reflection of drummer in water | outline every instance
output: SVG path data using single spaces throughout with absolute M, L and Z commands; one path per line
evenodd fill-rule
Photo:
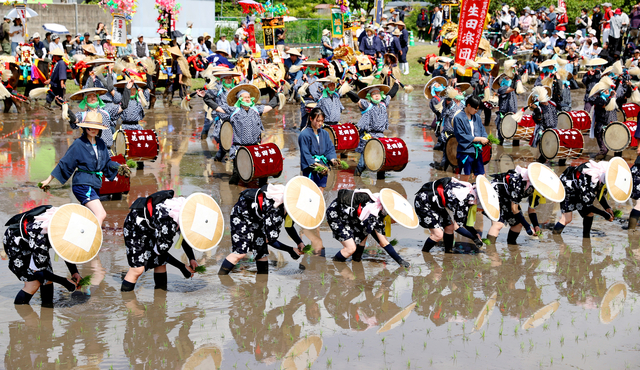
M 112 182 L 118 174 L 129 177 L 130 172 L 129 168 L 111 160 L 111 155 L 100 135 L 107 129 L 107 136 L 111 135 L 109 128 L 103 124 L 103 116 L 95 111 L 89 111 L 84 116 L 84 120 L 76 124 L 83 129 L 83 135 L 74 141 L 49 177 L 41 183 L 41 188 L 46 189 L 54 178 L 64 185 L 73 174 L 72 190 L 77 200 L 92 211 L 101 225 L 106 217 L 106 211 L 101 203 L 99 190 L 102 186 L 102 178 L 104 177 Z
M 277 95 L 266 105 L 256 105 L 255 100 L 259 99 L 260 93 L 257 87 L 249 84 L 242 84 L 235 87 L 229 91 L 227 98 L 228 105 L 223 107 L 214 103 L 210 107 L 215 107 L 216 112 L 220 112 L 219 108 L 225 113 L 230 115 L 229 119 L 233 129 L 233 144 L 229 152 L 229 158 L 234 160 L 233 167 L 233 174 L 229 180 L 229 184 L 237 185 L 239 181 L 239 175 L 235 158 L 237 150 L 241 146 L 256 145 L 260 144 L 261 138 L 261 134 L 264 129 L 261 119 L 261 115 L 270 111 L 278 104 Z M 267 177 L 259 180 L 266 183 Z

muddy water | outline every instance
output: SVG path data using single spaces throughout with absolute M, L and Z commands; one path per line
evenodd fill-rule
M 520 236 L 521 246 L 506 246 L 506 232 L 502 233 L 497 246 L 478 256 L 463 255 L 423 254 L 420 249 L 428 232 L 392 226 L 400 254 L 413 264 L 409 270 L 400 269 L 372 245 L 363 263 L 336 263 L 320 257 L 306 256 L 299 262 L 272 251 L 269 281 L 257 279 L 251 263 L 222 282 L 215 274 L 231 247 L 228 231 L 220 247 L 208 253 L 197 253 L 198 261 L 208 267 L 207 273 L 185 281 L 173 267 L 169 267 L 169 292 L 154 291 L 152 272 L 144 273 L 133 294 L 119 292 L 123 272 L 127 270 L 121 227 L 131 201 L 161 189 L 174 189 L 179 196 L 199 191 L 212 194 L 227 216 L 242 189 L 228 184 L 230 165 L 213 162 L 214 146 L 198 139 L 203 117 L 199 103 L 188 116 L 176 107 L 158 107 L 146 115 L 146 127 L 157 129 L 162 147 L 160 159 L 133 174 L 129 198 L 106 202 L 105 240 L 98 259 L 79 267 L 82 275 L 94 274 L 91 287 L 71 295 L 56 287 L 55 309 L 41 308 L 39 293 L 34 296 L 31 307 L 15 307 L 12 300 L 22 285 L 9 271 L 6 260 L 0 262 L 0 353 L 4 353 L 4 368 L 106 368 L 167 369 L 192 368 L 359 368 L 452 368 L 472 365 L 484 368 L 576 367 L 581 368 L 637 368 L 640 363 L 640 303 L 640 255 L 639 234 L 623 232 L 618 222 L 607 223 L 597 216 L 591 241 L 582 239 L 580 219 L 567 227 L 562 238 L 554 238 L 547 229 L 541 240 Z M 76 135 L 55 115 L 40 108 L 23 115 L 12 113 L 4 116 L 0 144 L 0 221 L 2 225 L 12 215 L 42 204 L 60 205 L 75 200 L 68 185 L 44 194 L 35 185 L 46 177 Z M 370 172 L 355 180 L 352 173 L 357 156 L 350 156 L 351 169 L 332 176 L 325 198 L 331 202 L 339 188 L 364 187 L 376 190 L 389 186 L 411 199 L 423 183 L 443 175 L 427 165 L 442 154 L 433 150 L 435 136 L 420 125 L 433 119 L 419 90 L 411 95 L 400 94 L 390 106 L 391 135 L 403 138 L 410 149 L 410 163 L 402 173 L 389 173 L 387 180 L 377 180 Z M 289 104 L 284 111 L 266 115 L 264 141 L 277 143 L 283 150 L 285 171 L 276 181 L 282 183 L 300 172 L 295 127 L 299 116 L 297 107 Z M 538 155 L 530 147 L 506 147 L 495 150 L 486 172 L 493 173 L 527 163 Z M 328 257 L 335 254 L 340 247 L 325 223 L 319 230 Z M 545 204 L 539 212 L 541 222 L 554 223 L 559 214 L 559 205 Z M 355 121 L 360 114 L 347 102 L 346 117 Z M 67 273 L 62 261 L 56 261 L 53 268 L 60 274 Z M 490 224 L 485 218 L 477 226 L 486 232 Z M 588 151 L 595 151 L 594 140 L 587 140 Z M 632 205 L 615 205 L 628 214 Z M 184 259 L 182 250 L 173 249 L 172 254 Z M 576 93 L 573 101 L 581 101 L 581 93 Z M 284 232 L 281 241 L 291 243 Z M 632 151 L 624 153 L 631 162 Z

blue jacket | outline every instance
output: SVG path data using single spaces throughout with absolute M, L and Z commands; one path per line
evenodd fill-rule
M 298 141 L 300 152 L 300 158 L 301 170 L 304 170 L 308 167 L 316 162 L 313 156 L 316 155 L 324 155 L 327 159 L 329 161 L 337 158 L 334 145 L 328 132 L 323 129 L 318 129 L 319 137 L 319 143 L 314 133 L 312 128 L 307 127 L 299 134 Z
M 235 68 L 235 65 L 232 63 L 225 57 L 219 54 L 210 54 L 206 59 L 208 63 L 213 63 L 215 67 L 216 66 L 223 64 L 230 68 L 230 69 Z
M 483 125 L 479 114 L 475 114 L 472 118 L 474 126 L 474 133 L 472 136 L 470 122 L 464 110 L 461 110 L 454 116 L 453 123 L 454 134 L 458 142 L 457 151 L 458 154 L 475 154 L 475 149 L 473 145 L 474 137 L 487 137 L 486 131 Z
M 71 176 L 74 175 L 72 185 L 89 185 L 96 189 L 100 189 L 102 185 L 102 179 L 97 175 L 89 172 L 102 172 L 104 177 L 111 181 L 117 176 L 117 170 L 120 165 L 116 162 L 111 161 L 111 156 L 104 142 L 101 138 L 96 138 L 96 142 L 99 155 L 99 162 L 96 156 L 91 144 L 84 134 L 82 136 L 74 141 L 51 174 L 55 178 L 62 184 L 66 183 Z
M 51 86 L 56 87 L 61 87 L 61 81 L 68 79 L 67 78 L 67 66 L 61 58 L 57 63 L 54 64 L 52 70 L 50 78 L 51 82 Z
M 284 59 L 284 65 L 287 70 L 288 71 L 291 67 L 295 65 L 300 67 L 302 63 L 302 59 L 298 58 L 294 64 L 291 59 L 287 58 L 288 59 Z M 287 81 L 292 84 L 294 80 L 296 80 L 301 81 L 303 73 L 302 70 L 297 70 L 299 71 L 295 73 L 289 72 L 288 73 L 291 77 L 291 79 Z
M 376 34 L 373 37 L 372 45 L 368 45 L 368 38 L 365 36 L 361 41 L 359 47 L 360 51 L 365 55 L 374 56 L 378 53 L 384 53 L 385 49 L 380 39 Z

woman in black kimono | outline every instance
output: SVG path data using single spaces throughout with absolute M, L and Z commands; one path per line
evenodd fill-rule
M 422 251 L 429 252 L 440 241 L 444 239 L 445 253 L 454 253 L 454 231 L 474 241 L 476 248 L 481 248 L 483 243 L 478 235 L 478 231 L 472 226 L 466 225 L 470 209 L 476 202 L 476 197 L 471 184 L 466 182 L 462 182 L 450 177 L 446 177 L 424 184 L 416 194 L 414 205 L 421 226 L 429 230 L 431 234 L 424 244 Z M 449 215 L 448 209 L 452 212 L 453 218 Z
M 334 257 L 334 261 L 344 262 L 350 255 L 353 261 L 360 262 L 365 248 L 368 235 L 372 236 L 378 243 L 400 266 L 409 267 L 409 262 L 404 260 L 387 240 L 385 234 L 384 218 L 386 214 L 381 205 L 378 194 L 373 194 L 367 190 L 352 190 L 340 189 L 337 197 L 326 210 L 327 220 L 336 240 L 340 241 L 343 247 Z
M 51 306 L 53 302 L 53 282 L 63 285 L 68 291 L 73 292 L 81 278 L 75 264 L 66 263 L 69 270 L 74 280 L 64 278 L 53 273 L 49 251 L 51 247 L 48 236 L 48 222 L 55 211 L 52 207 L 47 205 L 37 207 L 24 213 L 13 216 L 6 224 L 7 228 L 4 234 L 3 241 L 4 248 L 9 258 L 8 267 L 24 285 L 15 297 L 14 304 L 28 304 L 36 291 L 40 290 L 43 307 L 47 305 Z
M 242 192 L 230 215 L 230 222 L 232 245 L 232 253 L 227 256 L 221 265 L 218 275 L 228 275 L 233 269 L 250 251 L 254 251 L 257 270 L 257 274 L 268 274 L 268 245 L 286 252 L 295 260 L 299 259 L 301 251 L 281 243 L 277 240 L 280 233 L 281 226 L 284 221 L 285 213 L 283 202 L 284 196 L 284 186 L 268 184 L 258 189 L 248 189 Z
M 194 270 L 197 265 L 192 248 L 184 240 L 182 246 L 190 262 L 186 266 L 169 253 L 170 249 L 173 245 L 173 239 L 179 232 L 179 227 L 176 218 L 184 202 L 184 198 L 173 198 L 174 190 L 165 190 L 153 194 L 145 198 L 138 198 L 131 206 L 123 225 L 123 234 L 125 242 L 127 258 L 130 268 L 122 283 L 121 291 L 132 291 L 138 279 L 144 271 L 154 268 L 154 275 L 155 289 L 167 290 L 167 282 L 166 263 L 178 268 L 186 279 L 193 276 Z
M 590 238 L 590 234 L 593 222 L 593 218 L 596 213 L 611 222 L 614 219 L 613 212 L 606 199 L 606 192 L 603 188 L 605 181 L 606 170 L 603 166 L 606 162 L 595 163 L 593 160 L 576 167 L 567 167 L 560 177 L 561 182 L 565 188 L 566 194 L 565 200 L 560 204 L 562 215 L 560 219 L 556 224 L 553 231 L 554 234 L 561 234 L 563 230 L 572 220 L 572 212 L 577 210 L 583 218 L 583 238 Z M 604 209 L 604 211 L 594 206 L 593 202 L 597 199 Z

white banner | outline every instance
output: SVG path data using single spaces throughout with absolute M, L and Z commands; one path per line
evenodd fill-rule
M 124 16 L 119 14 L 113 14 L 112 29 L 112 45 L 124 47 L 127 46 L 127 40 L 126 21 Z

